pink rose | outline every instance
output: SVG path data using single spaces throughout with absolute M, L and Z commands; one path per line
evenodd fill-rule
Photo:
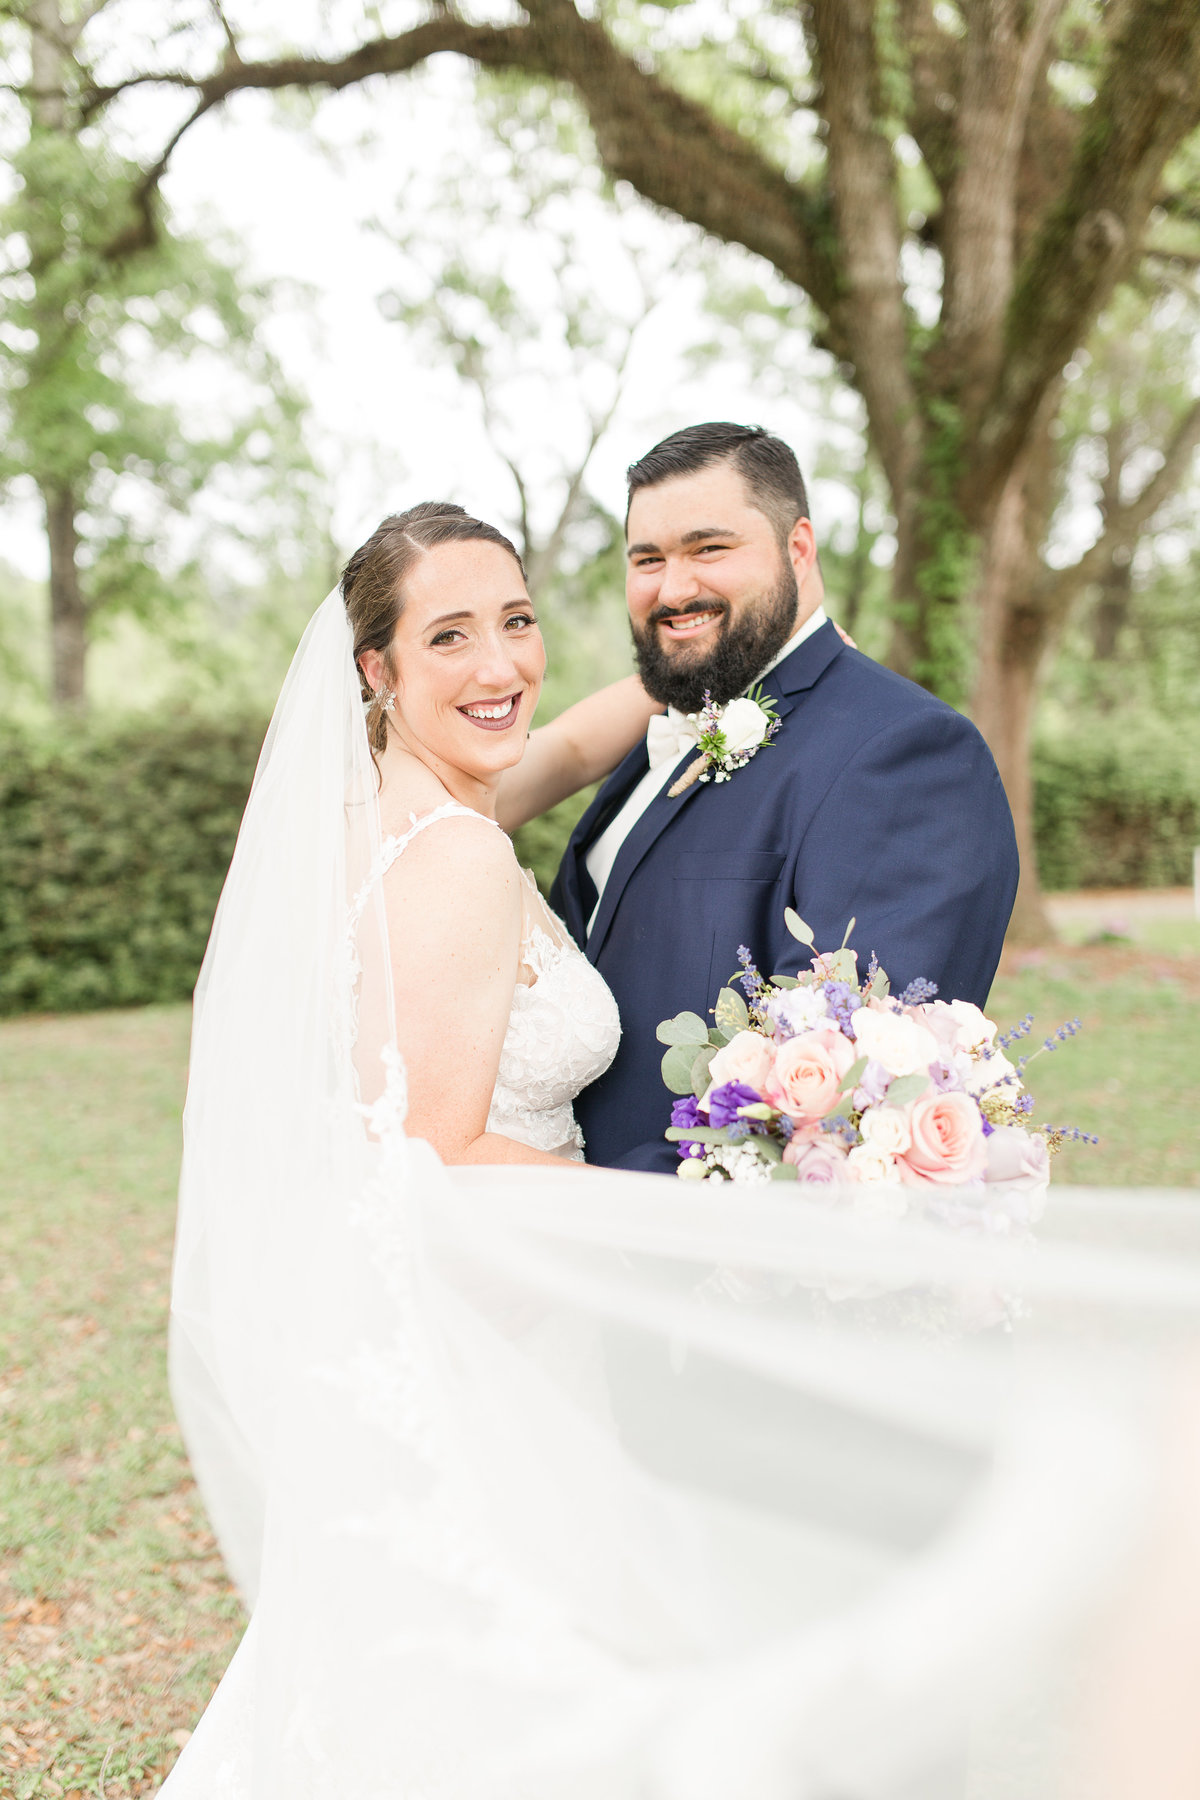
M 983 1174 L 988 1156 L 979 1110 L 968 1094 L 930 1091 L 915 1101 L 908 1117 L 913 1142 L 898 1160 L 898 1171 L 902 1180 L 913 1186 L 962 1184 Z
M 1041 1213 L 1041 1202 L 1049 1183 L 1049 1155 L 1045 1137 L 1016 1126 L 997 1126 L 986 1140 L 986 1181 L 992 1194 L 1027 1197 L 1026 1215 L 1035 1220 Z
M 838 1029 L 822 1028 L 793 1037 L 775 1050 L 773 1068 L 766 1085 L 765 1098 L 799 1124 L 810 1124 L 828 1115 L 837 1101 L 840 1083 L 855 1059 L 854 1048 Z
M 750 1030 L 741 1030 L 712 1058 L 709 1068 L 709 1081 L 713 1087 L 736 1080 L 762 1094 L 773 1063 L 774 1045 L 770 1040 L 758 1033 Z
M 946 1049 L 970 1052 L 982 1047 L 991 1047 L 997 1028 L 974 1003 L 958 1000 L 947 1002 L 936 1000 L 922 1006 L 919 1010 L 928 1026 Z
M 798 1182 L 814 1184 L 830 1184 L 846 1180 L 846 1163 L 844 1155 L 830 1143 L 826 1136 L 822 1141 L 808 1142 L 794 1137 L 783 1150 L 783 1161 L 796 1167 Z

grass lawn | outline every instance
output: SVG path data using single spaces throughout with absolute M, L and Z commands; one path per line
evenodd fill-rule
M 227 1662 L 242 1622 L 194 1490 L 167 1398 L 164 1347 L 188 1011 L 173 1007 L 5 1023 L 0 1032 L 0 1796 L 120 1796 L 153 1792 Z
M 1082 1185 L 1200 1187 L 1200 1122 L 1197 1117 L 1196 1072 L 1200 1067 L 1200 958 L 1186 947 L 1159 951 L 1113 945 L 1006 954 L 987 1009 L 1003 1028 L 1033 1011 L 1036 1020 L 1028 1044 L 1035 1049 L 1062 1021 L 1079 1017 L 1084 1028 L 1077 1038 L 1032 1062 L 1025 1077 L 1037 1103 L 1033 1122 L 1077 1126 L 1100 1137 L 1098 1147 L 1071 1144 L 1055 1158 L 1055 1181 Z
M 205 1703 L 235 1644 L 241 1622 L 187 1469 L 165 1389 L 165 1326 L 188 1013 L 179 1007 L 0 1023 L 0 1800 L 69 1794 L 76 1800 L 152 1793 Z M 1200 1186 L 1200 1133 L 1188 1091 L 1200 1062 L 1200 959 L 1188 939 L 1157 948 L 1110 945 L 1010 956 L 997 981 L 989 1011 L 1003 1024 L 1036 1013 L 1035 1045 L 1064 1018 L 1082 1017 L 1084 1034 L 1031 1066 L 1036 1118 L 1100 1133 L 1100 1148 L 1068 1147 L 1057 1162 L 1056 1178 L 1065 1183 Z

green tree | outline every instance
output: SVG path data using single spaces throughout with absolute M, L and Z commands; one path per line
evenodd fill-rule
M 105 0 L 70 9 L 64 0 L 31 0 L 6 8 L 8 61 L 20 76 L 21 117 L 12 118 L 14 191 L 0 212 L 0 361 L 5 448 L 0 456 L 0 482 L 32 478 L 42 506 L 48 549 L 52 698 L 71 709 L 85 704 L 87 647 L 101 619 L 121 610 L 152 617 L 182 598 L 197 576 L 173 546 L 173 521 L 203 485 L 238 467 L 238 481 L 265 491 L 307 464 L 299 433 L 300 406 L 254 335 L 265 298 L 242 285 L 230 261 L 196 239 L 175 234 L 156 200 L 152 237 L 132 225 L 143 171 L 116 151 L 83 103 L 89 77 L 81 59 L 82 34 L 104 8 Z M 218 361 L 233 365 L 242 378 L 225 417 L 203 403 L 198 373 Z M 188 402 L 171 396 L 171 375 L 186 370 L 192 392 Z

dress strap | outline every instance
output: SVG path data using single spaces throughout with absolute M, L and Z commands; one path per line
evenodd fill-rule
M 365 881 L 352 902 L 350 912 L 351 929 L 355 928 L 364 911 L 368 896 L 375 883 L 383 879 L 408 844 L 425 828 L 445 818 L 460 816 L 486 823 L 503 832 L 498 822 L 460 803 L 450 800 L 419 816 L 410 813 L 411 825 L 405 833 L 390 834 L 382 840 L 376 857 Z

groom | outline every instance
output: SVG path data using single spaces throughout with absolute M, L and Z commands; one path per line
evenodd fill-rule
M 662 1138 L 672 1103 L 660 1077 L 657 1023 L 684 1009 L 706 1013 L 738 967 L 738 946 L 746 945 L 764 974 L 797 971 L 810 955 L 787 931 L 783 912 L 790 904 L 813 930 L 818 950 L 837 949 L 852 916 L 861 972 L 873 951 L 898 991 L 919 975 L 937 983 L 941 996 L 985 1004 L 1015 895 L 1019 868 L 1011 816 L 993 759 L 976 729 L 952 708 L 844 644 L 824 610 L 822 580 L 803 481 L 790 448 L 761 429 L 706 422 L 671 435 L 629 469 L 627 599 L 638 668 L 647 691 L 669 708 L 605 784 L 570 838 L 551 900 L 618 999 L 624 1035 L 610 1070 L 575 1100 L 590 1162 L 634 1169 L 673 1170 L 677 1152 Z M 716 703 L 729 702 L 760 680 L 781 721 L 775 737 L 727 777 L 671 791 L 697 755 L 694 721 L 707 689 Z

